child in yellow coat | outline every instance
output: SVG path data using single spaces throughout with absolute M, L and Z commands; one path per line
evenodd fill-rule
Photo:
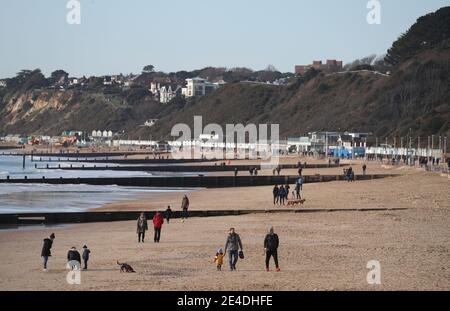
M 217 267 L 217 271 L 221 271 L 221 268 L 223 264 L 223 260 L 224 256 L 225 256 L 222 248 L 219 248 L 217 251 L 214 259 L 214 263 L 216 263 Z

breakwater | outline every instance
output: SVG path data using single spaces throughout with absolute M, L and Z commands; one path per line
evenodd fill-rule
M 28 213 L 6 214 L 0 214 L 0 225 L 27 225 L 50 224 L 90 223 L 97 222 L 103 222 L 126 221 L 136 220 L 140 216 L 140 211 L 131 211 L 127 212 L 120 211 L 116 212 L 82 212 L 60 213 Z M 232 216 L 267 213 L 307 213 L 330 212 L 364 212 L 383 211 L 406 210 L 405 208 L 384 208 L 362 209 L 305 209 L 307 208 L 291 209 L 277 209 L 245 210 L 227 210 L 189 211 L 189 217 L 209 217 Z M 176 219 L 182 217 L 182 211 L 172 211 L 171 218 Z M 156 211 L 144 212 L 149 220 L 155 215 Z
M 160 177 L 115 177 L 93 178 L 26 178 L 14 179 L 9 176 L 5 178 L 0 179 L 0 183 L 41 184 L 76 184 L 99 185 L 112 185 L 132 187 L 154 187 L 163 188 L 167 187 L 174 188 L 216 188 L 239 187 L 265 186 L 287 184 L 293 184 L 298 180 L 299 176 L 206 176 L 200 175 L 198 176 Z M 310 183 L 339 181 L 346 180 L 344 175 L 303 175 L 304 183 Z M 355 180 L 367 180 L 384 178 L 398 176 L 390 174 L 373 174 L 371 175 L 355 175 Z
M 248 171 L 255 168 L 259 170 L 264 169 L 273 169 L 274 167 L 259 165 L 185 165 L 167 165 L 147 166 L 143 165 L 137 166 L 133 166 L 93 165 L 79 165 L 75 166 L 70 163 L 70 166 L 54 165 L 50 165 L 40 166 L 35 163 L 35 169 L 57 169 L 79 171 L 92 171 L 101 170 L 124 171 L 147 171 L 170 172 L 208 172 L 239 171 Z M 309 169 L 314 168 L 328 168 L 344 166 L 346 165 L 308 164 L 305 166 Z M 283 164 L 278 166 L 282 169 L 296 169 L 298 166 L 294 164 Z

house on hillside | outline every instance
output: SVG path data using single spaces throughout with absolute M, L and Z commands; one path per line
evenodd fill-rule
M 203 96 L 213 92 L 214 91 L 219 88 L 221 84 L 219 83 L 212 83 L 208 81 L 205 79 L 197 77 L 198 78 L 186 79 L 186 87 L 182 88 L 182 95 L 186 97 Z
M 164 84 L 153 82 L 152 81 L 149 91 L 151 92 L 155 99 L 159 100 L 159 102 L 164 104 L 168 103 L 173 99 L 176 97 L 181 95 L 181 86 L 173 84 Z
M 7 86 L 6 80 L 0 80 L 0 87 L 4 88 L 5 87 Z
M 327 60 L 325 64 L 320 60 L 318 61 L 313 61 L 313 63 L 309 65 L 296 65 L 294 70 L 295 74 L 299 74 L 303 75 L 304 74 L 308 71 L 313 68 L 316 70 L 321 70 L 328 73 L 332 73 L 341 71 L 343 68 L 343 62 L 341 61 L 336 60 L 332 59 L 334 60 Z

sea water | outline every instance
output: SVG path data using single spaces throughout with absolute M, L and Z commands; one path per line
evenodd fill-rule
M 137 199 L 146 195 L 157 192 L 184 192 L 192 189 L 173 188 L 122 187 L 113 185 L 102 186 L 77 184 L 69 185 L 33 184 L 19 184 L 9 183 L 0 185 L 0 213 L 7 213 L 72 212 L 84 211 L 91 208 L 100 207 L 108 203 Z M 31 178 L 57 178 L 61 177 L 65 178 L 114 177 L 128 177 L 157 176 L 163 173 L 153 173 L 130 171 L 108 171 L 104 170 L 94 171 L 77 171 L 54 169 L 36 169 L 33 164 L 37 163 L 38 167 L 55 166 L 59 163 L 63 166 L 69 166 L 71 163 L 57 162 L 31 162 L 30 158 L 26 156 L 26 164 L 23 170 L 22 156 L 0 156 L 0 178 L 4 179 L 9 175 L 11 180 L 26 177 Z M 93 164 L 86 163 L 87 167 Z

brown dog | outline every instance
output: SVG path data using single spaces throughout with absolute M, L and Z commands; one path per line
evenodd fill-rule
M 126 263 L 119 263 L 119 261 L 117 261 L 117 263 L 120 267 L 120 272 L 123 273 L 121 272 L 128 273 L 135 273 L 134 269 L 128 264 Z
M 302 200 L 289 200 L 287 204 L 289 206 L 302 205 L 307 201 L 304 199 L 300 199 Z

